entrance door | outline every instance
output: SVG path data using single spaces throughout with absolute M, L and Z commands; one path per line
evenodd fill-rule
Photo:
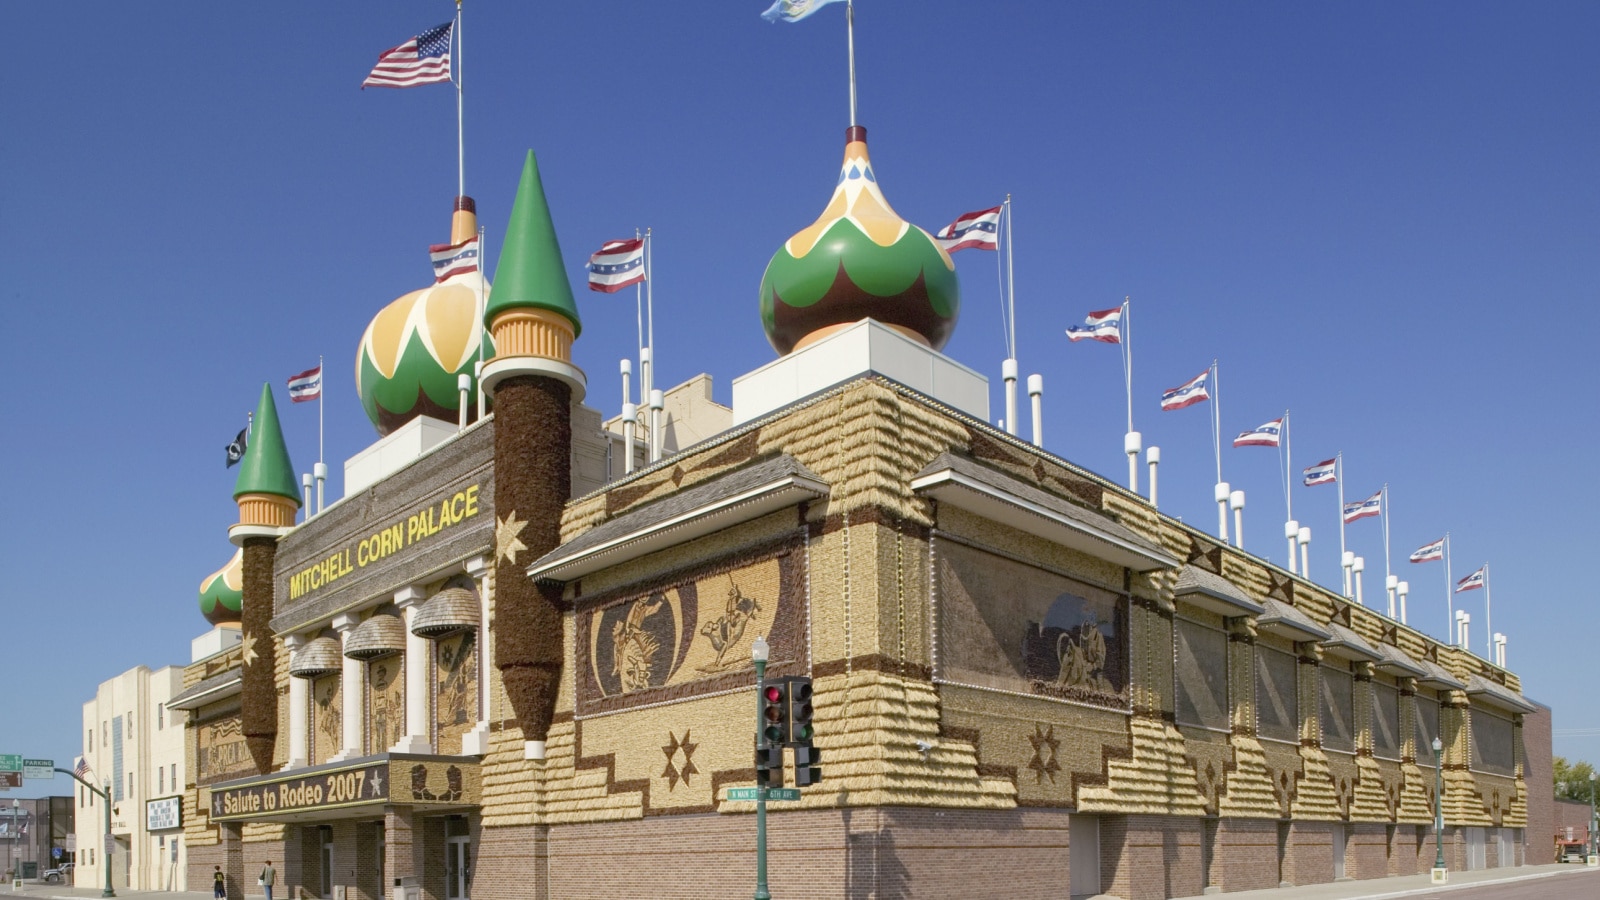
M 1100 881 L 1099 820 L 1096 816 L 1074 814 L 1069 817 L 1069 870 L 1070 892 L 1074 897 L 1099 894 L 1101 890 Z
M 320 826 L 319 835 L 321 839 L 320 858 L 320 896 L 324 898 L 332 897 L 333 846 L 331 826 Z
M 446 840 L 446 900 L 468 900 L 470 893 L 470 876 L 471 854 L 470 836 L 450 836 Z
M 1342 823 L 1334 823 L 1332 827 L 1332 857 L 1334 880 L 1341 880 L 1346 878 L 1346 865 L 1347 833 L 1345 827 Z
M 1468 870 L 1480 870 L 1486 868 L 1486 838 L 1485 829 L 1481 827 L 1470 827 L 1465 829 Z

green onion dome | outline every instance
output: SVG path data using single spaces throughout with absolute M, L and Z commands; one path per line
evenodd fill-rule
M 203 579 L 199 591 L 199 602 L 202 615 L 213 625 L 240 623 L 242 616 L 242 563 L 243 551 L 241 547 L 224 567 Z
M 493 357 L 493 348 L 481 326 L 488 289 L 487 280 L 475 269 L 449 276 L 429 287 L 405 294 L 381 310 L 363 333 L 356 363 L 356 385 L 364 409 L 380 435 L 387 435 L 419 415 L 456 422 L 460 403 L 458 375 L 473 375 L 476 361 Z M 452 231 L 454 244 L 477 234 L 475 211 L 471 198 L 458 198 Z M 476 379 L 468 396 L 468 420 L 476 419 Z
M 869 317 L 940 350 L 953 332 L 959 309 L 959 286 L 952 257 L 925 231 L 901 219 L 888 204 L 881 191 L 868 154 L 865 127 L 850 126 L 839 182 L 828 206 L 816 222 L 789 239 L 772 257 L 761 282 L 760 299 L 763 324 L 770 343 L 783 355 L 844 326 Z

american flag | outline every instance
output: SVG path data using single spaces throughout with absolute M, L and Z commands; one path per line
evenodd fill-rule
M 410 40 L 381 54 L 380 59 L 361 85 L 363 89 L 368 86 L 402 88 L 451 81 L 451 40 L 454 21 L 423 32 Z
M 1207 380 L 1210 373 L 1210 368 L 1181 386 L 1165 391 L 1162 396 L 1161 405 L 1162 410 L 1177 410 L 1210 399 L 1207 389 Z
M 479 272 L 479 246 L 478 235 L 473 235 L 459 243 L 430 245 L 430 256 L 437 284 L 457 275 Z
M 1002 206 L 989 209 L 965 213 L 936 234 L 935 239 L 947 252 L 952 253 L 965 249 L 998 250 L 998 230 Z
M 1084 339 L 1108 343 L 1121 343 L 1121 320 L 1123 307 L 1091 312 L 1086 317 L 1084 325 L 1069 326 L 1065 331 L 1073 343 Z
M 1409 562 L 1416 563 L 1443 560 L 1445 539 L 1441 538 L 1437 541 L 1424 546 L 1413 552 L 1409 557 Z
M 1303 485 L 1312 486 L 1337 482 L 1337 458 L 1323 461 L 1303 469 Z
M 80 756 L 76 758 L 76 763 L 74 769 L 74 774 L 81 778 L 88 778 L 90 770 L 85 757 Z
M 289 396 L 292 402 L 299 403 L 319 399 L 322 391 L 322 365 L 318 366 L 289 377 L 287 384 Z
M 1281 434 L 1283 419 L 1281 418 L 1264 424 L 1252 430 L 1241 433 L 1233 442 L 1233 447 L 1252 446 L 1265 446 L 1276 447 L 1280 446 Z
M 599 251 L 592 255 L 587 266 L 590 290 L 608 293 L 614 293 L 625 287 L 645 281 L 643 239 L 634 239 L 607 241 Z
M 1343 522 L 1348 524 L 1363 518 L 1372 517 L 1381 515 L 1381 508 L 1382 490 L 1364 500 L 1347 503 L 1343 509 Z
M 1459 580 L 1455 589 L 1457 593 L 1469 590 L 1478 589 L 1483 587 L 1486 579 L 1486 566 Z

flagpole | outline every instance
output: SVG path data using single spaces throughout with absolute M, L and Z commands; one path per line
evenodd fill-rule
M 1292 459 L 1292 448 L 1290 440 L 1290 410 L 1286 409 L 1283 421 L 1283 445 L 1280 451 L 1280 464 L 1283 470 L 1283 481 L 1286 504 L 1286 521 L 1292 521 L 1292 492 L 1290 487 Z
M 1007 354 L 1003 364 L 1002 377 L 1004 384 L 1006 418 L 1004 428 L 1008 434 L 1018 434 L 1017 415 L 1017 386 L 1018 374 L 1015 349 L 1014 308 L 1014 285 L 1011 250 L 1011 198 L 1009 192 L 1002 207 L 1006 255 L 1004 260 L 1005 274 L 1002 279 L 1002 312 Z
M 487 247 L 484 227 L 480 225 L 478 229 L 479 253 L 479 300 L 481 304 L 477 309 L 477 326 L 479 330 L 479 341 L 477 366 L 474 374 L 477 381 L 477 418 L 481 421 L 486 415 L 487 394 L 481 383 L 484 360 L 485 346 L 488 334 L 483 322 L 487 301 L 487 287 L 485 274 L 487 267 L 486 253 Z
M 464 126 L 463 103 L 462 52 L 462 0 L 456 0 L 457 10 L 454 31 L 456 46 L 456 52 L 454 64 L 458 114 L 458 196 L 465 196 L 464 179 Z
M 326 376 L 323 357 L 319 354 L 319 362 L 318 371 L 320 384 L 318 396 L 319 412 L 319 446 L 318 463 L 324 463 L 324 419 L 323 412 L 324 396 L 326 389 Z
M 1453 598 L 1453 591 L 1454 587 L 1450 547 L 1450 534 L 1448 530 L 1445 539 L 1446 584 L 1447 606 L 1447 629 L 1446 633 L 1448 641 L 1452 646 L 1456 643 L 1453 636 L 1454 621 Z
M 1485 631 L 1487 635 L 1485 659 L 1494 662 L 1490 593 L 1490 578 L 1489 565 L 1486 561 L 1483 567 L 1485 598 Z
M 1131 371 L 1131 297 L 1126 294 L 1119 318 L 1119 332 L 1125 376 L 1125 393 L 1127 408 L 1127 431 L 1125 435 L 1124 451 L 1129 461 L 1129 490 L 1138 493 L 1138 456 L 1142 448 L 1142 436 L 1133 429 Z
M 849 86 L 850 124 L 853 129 L 857 124 L 856 69 L 855 64 L 854 41 L 854 14 L 853 0 L 847 0 L 847 34 L 849 62 Z
M 1219 509 L 1219 525 L 1218 536 L 1224 543 L 1228 543 L 1228 521 L 1229 485 L 1222 479 L 1220 436 L 1220 377 L 1218 360 L 1214 358 L 1210 370 L 1211 380 L 1214 458 L 1215 456 L 1217 479 L 1214 495 Z

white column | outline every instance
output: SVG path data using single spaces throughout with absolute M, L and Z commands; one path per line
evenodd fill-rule
M 430 695 L 427 679 L 430 645 L 428 640 L 410 632 L 417 607 L 427 598 L 420 587 L 409 586 L 394 593 L 394 602 L 401 611 L 406 628 L 405 669 L 405 735 L 389 751 L 397 753 L 432 754 L 431 731 L 428 720 Z
M 331 761 L 355 758 L 363 755 L 363 714 L 362 679 L 363 665 L 361 661 L 344 656 L 342 660 L 342 749 Z M 351 612 L 334 617 L 333 627 L 339 633 L 341 641 L 341 654 L 348 643 L 350 635 L 359 624 L 359 617 Z
M 489 696 L 492 644 L 490 614 L 490 600 L 487 577 L 494 561 L 492 557 L 485 555 L 468 559 L 465 564 L 466 573 L 474 579 L 479 597 L 479 626 L 477 634 L 478 688 L 478 712 L 476 726 L 463 737 L 462 753 L 466 755 L 483 755 L 488 753 L 489 715 Z
M 285 771 L 308 765 L 309 755 L 308 740 L 309 736 L 308 721 L 309 683 L 308 679 L 290 676 L 289 689 L 289 714 L 290 718 L 288 760 L 284 767 Z M 292 634 L 284 638 L 284 646 L 290 654 L 298 652 L 306 642 L 304 635 Z

